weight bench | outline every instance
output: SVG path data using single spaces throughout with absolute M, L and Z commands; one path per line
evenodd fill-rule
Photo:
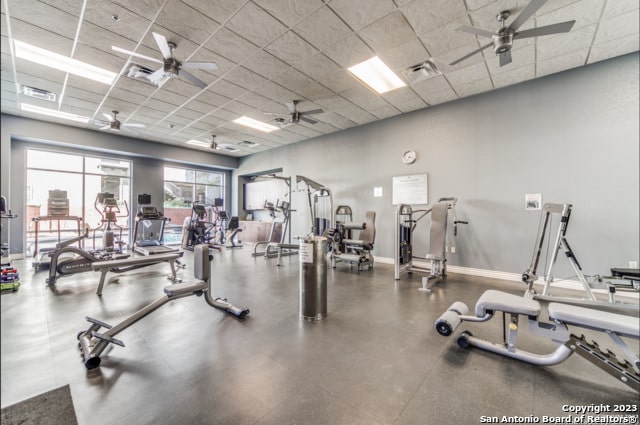
M 109 272 L 116 273 L 124 273 L 136 269 L 164 262 L 169 263 L 171 270 L 171 275 L 167 278 L 174 282 L 180 282 L 176 275 L 176 262 L 183 254 L 183 252 L 173 252 L 175 253 L 159 254 L 148 256 L 120 259 L 92 262 L 91 267 L 93 271 L 99 271 L 101 274 L 99 284 L 96 292 L 100 297 L 105 283 L 106 277 Z
M 462 321 L 477 322 L 486 322 L 497 312 L 503 312 L 503 322 L 509 314 L 509 324 L 503 323 L 503 342 L 499 344 L 475 337 L 468 331 L 463 331 L 456 341 L 463 348 L 474 346 L 498 354 L 536 365 L 548 366 L 558 364 L 567 359 L 574 352 L 580 355 L 613 376 L 640 392 L 640 360 L 637 354 L 623 341 L 622 337 L 640 339 L 640 324 L 637 317 L 629 316 L 577 306 L 551 302 L 548 306 L 549 323 L 539 321 L 541 307 L 538 301 L 495 290 L 488 290 L 478 300 L 475 307 L 475 315 L 468 315 L 469 309 L 463 302 L 455 302 L 435 322 L 436 331 L 444 336 L 450 336 Z M 537 354 L 517 348 L 518 316 L 526 316 L 530 333 L 548 338 L 558 345 L 553 352 L 546 354 Z M 622 361 L 610 350 L 602 352 L 596 342 L 588 342 L 584 336 L 579 337 L 569 332 L 567 325 L 606 333 L 621 351 Z

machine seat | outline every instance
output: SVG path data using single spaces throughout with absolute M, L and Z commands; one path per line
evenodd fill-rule
M 495 290 L 486 290 L 483 294 L 477 301 L 476 306 L 475 313 L 477 317 L 483 317 L 487 313 L 491 311 L 500 311 L 525 315 L 532 317 L 537 317 L 540 312 L 540 304 L 535 300 Z
M 164 287 L 164 291 L 166 295 L 172 297 L 179 296 L 205 290 L 207 286 L 206 282 L 187 282 L 183 283 L 180 283 Z
M 573 325 L 603 331 L 611 331 L 621 335 L 637 338 L 640 338 L 640 323 L 636 317 L 629 316 L 603 311 L 571 305 L 558 303 L 550 303 L 548 306 L 549 317 L 554 320 L 558 320 Z

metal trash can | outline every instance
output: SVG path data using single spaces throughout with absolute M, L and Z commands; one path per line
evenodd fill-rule
M 318 321 L 323 319 L 327 314 L 327 262 L 326 258 L 327 248 L 327 238 L 318 236 L 310 236 L 300 239 L 299 255 L 300 267 L 300 315 L 302 319 L 310 321 Z

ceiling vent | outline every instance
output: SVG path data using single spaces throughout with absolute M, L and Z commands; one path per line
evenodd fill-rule
M 243 141 L 239 143 L 238 144 L 238 145 L 246 148 L 252 148 L 258 146 L 259 144 L 255 142 L 247 141 Z
M 236 152 L 240 150 L 232 146 L 228 145 L 221 145 L 222 149 L 225 150 L 229 152 Z
M 22 93 L 27 96 L 43 100 L 54 102 L 56 101 L 56 94 L 43 89 L 36 88 L 28 86 L 22 85 Z
M 432 59 L 428 59 L 428 60 L 412 66 L 406 68 L 403 72 L 403 74 L 406 78 L 410 84 L 418 82 L 441 74 L 441 72 L 438 68 L 435 63 Z
M 156 85 L 148 78 L 154 71 L 150 69 L 140 65 L 133 63 L 128 69 L 125 74 L 128 77 L 140 81 L 144 82 L 151 85 Z

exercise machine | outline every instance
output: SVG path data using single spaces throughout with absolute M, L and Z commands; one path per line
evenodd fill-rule
M 394 278 L 399 281 L 401 272 L 405 271 L 409 273 L 418 272 L 426 274 L 422 281 L 422 290 L 429 291 L 426 286 L 428 281 L 435 278 L 442 278 L 446 276 L 446 248 L 448 221 L 448 214 L 452 215 L 454 231 L 456 237 L 458 224 L 468 224 L 467 221 L 458 220 L 456 212 L 457 197 L 445 197 L 440 199 L 429 209 L 416 209 L 406 204 L 399 204 L 396 210 L 396 230 L 394 256 Z M 430 214 L 431 218 L 429 237 L 429 253 L 424 256 L 415 256 L 413 250 L 413 234 L 419 221 Z M 417 258 L 426 260 L 426 265 L 418 265 L 413 261 Z
M 286 201 L 277 200 L 275 205 L 265 200 L 265 209 L 269 211 L 272 222 L 268 240 L 255 243 L 253 256 L 263 256 L 266 258 L 278 257 L 277 266 L 281 266 L 281 257 L 288 255 L 296 255 L 300 246 L 285 242 L 288 235 L 290 241 L 289 226 L 290 215 L 291 213 L 290 204 Z M 275 232 L 276 223 L 281 223 L 281 231 L 279 241 L 273 241 Z M 282 218 L 277 221 L 277 213 L 281 214 Z M 258 249 L 264 246 L 264 250 Z
M 336 227 L 328 232 L 330 247 L 330 262 L 332 268 L 336 268 L 336 264 L 340 262 L 346 262 L 350 264 L 356 264 L 358 272 L 365 266 L 369 269 L 373 267 L 374 259 L 371 253 L 375 240 L 376 231 L 375 226 L 375 221 L 376 213 L 373 211 L 366 212 L 364 222 L 353 222 L 352 217 L 352 211 L 350 207 L 342 205 L 337 207 L 334 215 L 335 219 Z M 353 231 L 358 231 L 358 238 L 354 238 Z
M 165 217 L 157 208 L 151 205 L 151 196 L 147 194 L 142 194 L 138 196 L 138 208 L 135 220 L 134 231 L 133 248 L 136 253 L 142 255 L 151 255 L 178 252 L 178 248 L 169 247 L 164 244 L 164 229 L 169 218 Z
M 539 301 L 495 290 L 487 290 L 477 301 L 475 307 L 475 315 L 468 315 L 469 309 L 463 302 L 457 301 L 434 322 L 437 332 L 444 336 L 450 336 L 462 321 L 475 322 L 487 322 L 498 312 L 503 312 L 503 343 L 495 343 L 475 337 L 468 331 L 464 331 L 456 341 L 463 349 L 472 346 L 501 355 L 536 365 L 547 366 L 558 364 L 565 360 L 573 353 L 577 353 L 608 373 L 637 391 L 640 391 L 640 361 L 637 353 L 632 350 L 622 338 L 624 337 L 638 340 L 640 336 L 640 323 L 637 317 L 629 316 L 561 303 L 549 303 L 547 310 L 551 323 L 540 322 L 539 318 L 541 307 Z M 529 332 L 533 335 L 548 338 L 556 344 L 556 348 L 549 354 L 537 354 L 517 348 L 517 343 L 520 315 L 527 318 Z M 593 331 L 601 332 L 609 336 L 613 343 L 620 351 L 619 356 L 610 351 L 602 351 L 597 343 L 588 341 L 584 336 L 576 336 L 569 331 L 568 325 Z
M 214 241 L 215 233 L 215 223 L 207 220 L 208 215 L 206 207 L 204 203 L 194 202 L 192 206 L 192 211 L 190 217 L 185 218 L 183 225 L 182 240 L 182 248 L 193 251 L 195 246 L 203 244 L 215 249 L 220 250 L 221 246 Z
M 243 309 L 230 304 L 225 298 L 213 298 L 212 290 L 211 262 L 213 258 L 209 253 L 209 248 L 202 244 L 194 247 L 194 277 L 200 281 L 193 283 L 182 283 L 168 286 L 164 288 L 164 295 L 160 298 L 141 309 L 114 326 L 105 323 L 90 317 L 85 317 L 91 324 L 87 330 L 82 331 L 78 334 L 79 346 L 86 369 L 90 370 L 99 367 L 101 362 L 101 355 L 110 344 L 114 344 L 124 347 L 124 343 L 120 340 L 115 338 L 118 334 L 170 301 L 193 295 L 200 296 L 204 295 L 205 301 L 211 306 L 222 310 L 240 320 L 244 320 L 251 312 L 247 309 Z M 103 327 L 107 331 L 102 331 Z
M 118 219 L 129 217 L 130 212 L 126 201 L 118 201 L 112 193 L 106 192 L 101 192 L 96 195 L 94 203 L 94 207 L 101 217 L 100 223 L 93 231 L 93 250 L 96 250 L 96 234 L 99 230 L 103 232 L 103 239 L 102 250 L 111 251 L 115 250 L 121 252 L 124 244 L 122 237 L 124 227 L 118 224 Z M 117 229 L 118 233 L 117 238 L 112 227 Z
M 66 240 L 56 244 L 54 248 L 47 248 L 40 250 L 40 256 L 38 260 L 32 262 L 32 267 L 35 271 L 44 270 L 50 270 L 51 266 L 51 259 L 54 253 L 66 247 L 68 247 L 78 242 L 79 249 L 84 250 L 84 241 L 89 235 L 89 227 L 85 227 L 85 234 L 72 238 Z
M 333 199 L 331 190 L 325 186 L 306 177 L 298 175 L 296 175 L 296 184 L 305 183 L 311 216 L 312 228 L 310 234 L 316 236 L 326 236 L 329 230 L 334 228 L 335 218 L 333 215 Z M 321 198 L 329 201 L 321 204 Z
M 228 248 L 238 248 L 242 247 L 242 242 L 238 238 L 238 233 L 242 231 L 239 224 L 239 218 L 236 216 L 232 216 L 229 221 L 227 225 L 226 232 L 226 242 L 225 246 Z
M 603 277 L 598 275 L 589 277 L 585 276 L 573 250 L 569 244 L 566 234 L 572 210 L 572 204 L 558 204 L 548 203 L 543 205 L 536 243 L 530 266 L 522 275 L 522 281 L 527 284 L 526 296 L 542 300 L 605 308 L 610 307 L 638 310 L 640 306 L 637 301 L 626 303 L 616 300 L 616 294 L 617 290 L 632 292 L 640 292 L 640 272 L 635 269 L 612 269 L 613 276 Z M 551 294 L 551 286 L 554 281 L 553 270 L 561 250 L 563 251 L 584 291 L 586 298 L 557 297 Z M 533 286 L 538 279 L 538 270 L 545 244 L 550 242 L 553 225 L 553 217 L 558 217 L 555 240 L 546 253 L 552 257 L 544 271 L 544 286 L 542 292 L 537 294 Z M 608 297 L 607 301 L 597 299 L 592 289 L 601 289 L 607 292 Z
M 0 236 L 4 227 L 1 221 L 5 219 L 9 220 L 19 217 L 15 214 L 12 214 L 11 210 L 9 209 L 6 197 L 0 195 Z M 0 258 L 2 258 L 0 266 L 10 266 L 10 250 L 9 239 L 7 236 L 7 242 L 0 242 Z M 4 258 L 7 258 L 6 263 Z

